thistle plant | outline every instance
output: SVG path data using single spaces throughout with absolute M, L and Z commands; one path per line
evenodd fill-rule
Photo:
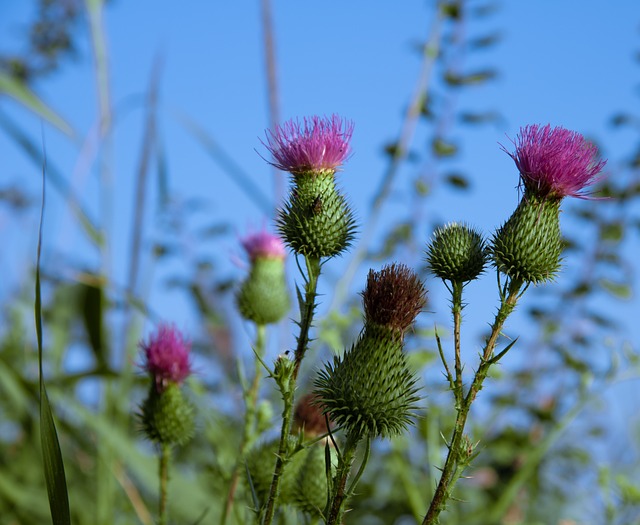
M 150 377 L 150 386 L 148 395 L 141 407 L 140 418 L 143 430 L 148 439 L 159 446 L 159 478 L 160 486 L 159 509 L 159 525 L 167 525 L 167 510 L 169 467 L 172 446 L 186 444 L 191 438 L 194 431 L 194 411 L 192 406 L 184 396 L 181 387 L 186 378 L 191 374 L 190 353 L 190 345 L 175 327 L 168 325 L 160 325 L 156 333 L 152 334 L 147 341 L 139 343 L 144 355 L 144 367 Z
M 531 125 L 521 129 L 512 153 L 503 148 L 514 160 L 520 173 L 521 200 L 511 217 L 494 234 L 486 251 L 478 233 L 464 226 L 452 225 L 436 232 L 427 250 L 427 265 L 433 273 L 444 280 L 452 294 L 452 310 L 454 321 L 454 373 L 452 373 L 438 337 L 437 342 L 447 378 L 455 399 L 456 419 L 452 435 L 447 444 L 448 452 L 436 490 L 422 525 L 435 525 L 451 496 L 455 483 L 475 456 L 474 447 L 470 438 L 463 433 L 471 406 L 482 386 L 491 366 L 497 363 L 514 345 L 514 340 L 499 351 L 495 352 L 504 323 L 529 285 L 542 283 L 553 279 L 560 267 L 562 246 L 559 222 L 560 203 L 566 196 L 589 198 L 584 189 L 596 180 L 606 162 L 597 160 L 597 149 L 578 133 L 557 127 Z M 488 255 L 497 271 L 500 303 L 470 386 L 465 389 L 462 375 L 463 369 L 460 353 L 460 312 L 462 308 L 462 288 L 465 281 L 475 279 L 480 272 L 464 272 L 459 269 L 472 267 L 481 271 L 485 264 L 479 261 Z M 477 261 L 476 266 L 468 261 Z
M 258 436 L 258 399 L 260 384 L 262 362 L 264 354 L 266 325 L 280 321 L 290 311 L 290 301 L 285 279 L 285 247 L 281 239 L 265 230 L 247 235 L 241 239 L 241 243 L 249 259 L 250 265 L 249 274 L 242 282 L 237 292 L 236 303 L 239 311 L 243 318 L 253 323 L 256 329 L 256 337 L 253 350 L 255 354 L 254 376 L 250 386 L 243 385 L 244 400 L 246 405 L 243 433 L 239 453 L 232 473 L 223 513 L 221 519 L 221 525 L 225 524 L 232 510 L 241 468 L 246 455 L 252 444 Z
M 363 297 L 365 320 L 363 329 L 356 343 L 341 357 L 336 356 L 320 373 L 315 383 L 318 400 L 324 411 L 346 434 L 344 446 L 340 451 L 336 474 L 333 478 L 325 511 L 327 525 L 341 523 L 345 502 L 351 494 L 366 465 L 372 438 L 380 437 L 385 438 L 401 434 L 412 422 L 418 401 L 416 381 L 413 373 L 408 367 L 403 349 L 404 336 L 425 304 L 426 291 L 421 281 L 407 266 L 393 263 L 378 272 L 370 271 Z M 348 488 L 347 482 L 358 446 L 362 440 L 366 440 L 366 446 L 360 470 Z
M 323 262 L 346 251 L 354 237 L 355 221 L 345 198 L 336 186 L 335 175 L 351 152 L 349 143 L 353 132 L 353 124 L 334 114 L 331 118 L 314 117 L 289 121 L 267 132 L 265 146 L 273 158 L 269 162 L 274 166 L 291 174 L 291 187 L 288 198 L 278 213 L 277 222 L 278 229 L 286 245 L 294 252 L 304 283 L 304 293 L 297 289 L 297 294 L 300 312 L 299 333 L 291 367 L 284 365 L 284 357 L 277 362 L 273 374 L 283 399 L 282 423 L 278 450 L 268 499 L 262 510 L 263 524 L 272 524 L 279 495 L 281 477 L 290 458 L 289 436 L 291 432 L 295 390 L 299 369 L 308 347 L 316 302 L 317 285 Z M 301 269 L 299 257 L 304 258 L 306 272 Z

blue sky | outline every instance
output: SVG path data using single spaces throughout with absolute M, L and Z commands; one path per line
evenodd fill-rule
M 258 155 L 268 118 L 259 6 L 258 1 L 173 3 L 140 0 L 133 2 L 113 1 L 106 14 L 113 105 L 129 108 L 118 115 L 113 142 L 112 255 L 114 278 L 123 284 L 133 209 L 132 199 L 144 114 L 140 99 L 147 87 L 154 57 L 164 55 L 159 122 L 166 152 L 171 193 L 184 199 L 196 197 L 209 201 L 206 214 L 199 214 L 200 224 L 231 220 L 239 233 L 262 223 L 264 215 L 180 125 L 177 115 L 186 115 L 201 124 L 272 199 L 271 169 Z M 498 32 L 502 39 L 496 46 L 461 57 L 461 70 L 496 68 L 498 77 L 484 86 L 458 90 L 455 95 L 457 110 L 498 111 L 502 118 L 492 124 L 467 128 L 451 120 L 447 136 L 461 147 L 461 156 L 436 168 L 442 171 L 462 170 L 470 177 L 473 191 L 465 195 L 437 184 L 425 212 L 430 221 L 466 220 L 489 232 L 507 218 L 517 203 L 517 174 L 512 160 L 499 149 L 526 123 L 558 124 L 596 138 L 614 168 L 638 138 L 608 125 L 613 112 L 638 108 L 639 68 L 633 57 L 640 47 L 640 6 L 636 0 L 604 1 L 541 0 L 537 2 L 503 1 L 493 15 L 467 22 L 463 36 L 472 38 Z M 396 138 L 421 65 L 415 47 L 429 37 L 433 11 L 431 1 L 375 2 L 354 1 L 290 2 L 273 0 L 282 119 L 317 114 L 338 113 L 354 121 L 353 154 L 339 180 L 362 221 L 386 166 L 382 146 Z M 71 140 L 46 124 L 44 132 L 50 161 L 63 172 L 94 217 L 99 218 L 100 201 L 96 164 L 89 137 L 98 117 L 96 85 L 86 29 L 79 28 L 80 50 L 76 61 L 35 87 L 39 95 L 71 124 L 77 136 Z M 85 241 L 64 200 L 50 190 L 47 212 L 45 263 L 71 278 L 70 264 L 97 265 L 99 256 Z M 36 247 L 37 210 L 15 217 L 0 209 L 0 236 L 11 249 L 0 260 L 0 272 L 11 277 L 0 287 L 0 297 L 5 298 L 27 275 Z M 27 187 L 32 198 L 38 199 L 40 169 L 29 162 L 6 134 L 0 134 L 1 179 Z M 397 217 L 407 217 L 408 181 L 419 172 L 430 173 L 435 166 L 426 159 L 402 169 L 379 225 L 382 233 Z M 14 0 L 0 3 L 0 49 L 19 49 L 19 32 L 30 15 L 31 3 Z M 154 284 L 149 298 L 156 312 L 188 329 L 194 325 L 190 303 Z M 467 319 L 473 333 L 488 322 L 486 294 L 493 293 L 492 281 L 472 291 Z M 0 110 L 15 120 L 38 142 L 40 138 L 41 121 L 7 97 L 1 97 Z M 637 316 L 640 306 L 638 298 L 616 305 L 632 340 L 640 340 Z M 225 274 L 240 277 L 242 272 L 226 261 L 237 251 L 234 231 L 216 247 Z M 419 126 L 413 148 L 421 152 L 433 130 Z M 444 315 L 447 298 L 430 282 L 436 308 Z M 149 234 L 154 221 L 153 204 L 157 192 L 152 177 L 150 183 Z M 430 233 L 426 219 L 422 227 L 426 241 Z M 338 274 L 344 261 L 337 261 L 332 273 Z

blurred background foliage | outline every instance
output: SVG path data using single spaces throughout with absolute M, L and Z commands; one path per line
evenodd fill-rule
M 134 412 L 145 391 L 146 380 L 139 371 L 136 343 L 143 334 L 144 320 L 160 320 L 148 299 L 152 286 L 181 291 L 194 307 L 198 337 L 193 342 L 201 372 L 188 383 L 199 414 L 197 438 L 178 453 L 171 483 L 170 512 L 175 523 L 218 523 L 242 430 L 241 378 L 254 371 L 239 372 L 238 331 L 243 330 L 232 310 L 234 281 L 209 254 L 234 227 L 232 220 L 202 226 L 196 216 L 207 209 L 200 194 L 179 201 L 170 195 L 156 101 L 161 82 L 159 59 L 147 89 L 136 172 L 136 201 L 140 209 L 131 227 L 126 283 L 112 281 L 104 258 L 92 266 L 72 260 L 50 258 L 42 268 L 46 380 L 57 420 L 68 483 L 73 524 L 153 524 L 157 494 L 156 460 L 152 448 L 142 440 Z M 491 524 L 640 524 L 640 424 L 631 420 L 626 433 L 611 433 L 599 411 L 620 399 L 608 399 L 611 385 L 628 383 L 636 386 L 615 391 L 637 396 L 639 361 L 637 342 L 631 345 L 612 305 L 635 294 L 640 216 L 640 113 L 612 114 L 610 125 L 636 134 L 636 146 L 623 158 L 609 159 L 608 176 L 598 191 L 609 200 L 572 202 L 565 210 L 566 258 L 573 268 L 556 284 L 533 290 L 522 315 L 529 328 L 517 344 L 520 357 L 495 373 L 472 416 L 472 432 L 481 452 L 442 523 Z M 473 198 L 474 175 L 449 168 L 461 151 L 453 132 L 460 127 L 494 125 L 502 119 L 498 108 L 459 108 L 458 93 L 495 81 L 498 65 L 488 63 L 471 71 L 461 60 L 498 44 L 502 34 L 489 23 L 497 5 L 459 0 L 434 3 L 433 23 L 427 41 L 417 43 L 413 52 L 420 56 L 422 71 L 411 100 L 395 102 L 405 112 L 397 140 L 382 144 L 387 166 L 363 223 L 360 241 L 347 259 L 345 273 L 329 275 L 335 295 L 319 324 L 314 344 L 322 357 L 343 349 L 360 329 L 360 298 L 352 292 L 358 271 L 396 259 L 421 269 L 425 222 L 438 226 L 428 209 L 434 186 L 444 184 Z M 33 273 L 24 282 L 3 284 L 11 289 L 2 306 L 0 332 L 0 524 L 45 524 L 49 515 L 38 434 L 38 371 L 33 320 Z M 428 407 L 408 436 L 377 444 L 346 521 L 355 524 L 420 523 L 435 485 L 454 414 L 436 356 L 432 321 L 421 319 L 408 344 L 413 365 L 422 372 Z M 69 126 L 34 93 L 53 74 L 64 74 L 95 50 L 97 79 L 102 77 L 106 37 L 99 19 L 110 6 L 97 0 L 32 0 L 38 9 L 22 36 L 22 53 L 0 54 L 0 90 L 66 133 Z M 64 196 L 72 213 L 100 254 L 109 250 L 109 233 L 55 165 L 55 151 L 49 151 L 46 172 L 49 189 Z M 194 121 L 182 121 L 195 143 L 234 179 L 266 214 L 272 206 L 241 169 Z M 0 129 L 37 167 L 44 161 L 40 138 L 28 135 L 19 124 L 0 111 Z M 380 211 L 401 168 L 413 173 L 403 189 L 410 197 L 404 217 L 381 223 Z M 0 180 L 0 203 L 11 216 L 39 209 L 38 199 L 19 185 Z M 115 112 L 99 79 L 97 94 L 102 101 L 100 146 L 108 149 Z M 265 439 L 278 427 L 279 400 L 267 380 L 261 410 L 270 423 Z M 157 190 L 154 228 L 144 229 L 147 177 L 153 177 Z M 237 523 L 251 522 L 249 491 L 241 486 L 234 517 Z M 447 334 L 446 307 L 429 303 L 428 311 L 439 311 L 440 332 Z M 144 271 L 151 266 L 170 268 L 160 283 Z M 273 331 L 286 348 L 288 325 Z M 281 521 L 305 522 L 302 516 L 283 515 Z M 305 369 L 310 384 L 317 361 Z M 98 168 L 106 185 L 109 165 Z M 188 271 L 173 271 L 178 259 Z M 271 118 L 277 121 L 277 107 L 271 105 Z M 428 140 L 416 140 L 416 129 Z

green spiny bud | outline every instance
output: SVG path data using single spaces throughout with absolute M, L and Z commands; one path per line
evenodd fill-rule
M 338 255 L 349 247 L 353 239 L 355 231 L 355 220 L 352 212 L 345 199 L 335 187 L 334 173 L 325 173 L 296 175 L 293 179 L 295 185 L 288 200 L 280 211 L 277 220 L 278 229 L 285 241 L 294 252 L 306 256 L 318 258 Z
M 416 407 L 417 397 L 416 379 L 409 369 L 402 348 L 402 334 L 392 328 L 368 322 L 357 342 L 345 353 L 344 357 L 335 356 L 332 363 L 328 363 L 315 382 L 316 392 L 333 422 L 355 436 L 387 437 L 399 434 L 412 422 L 413 412 Z
M 170 383 L 163 391 L 158 392 L 156 385 L 152 384 L 147 398 L 142 405 L 141 419 L 144 432 L 150 440 L 158 443 L 170 445 L 177 444 L 183 444 L 190 440 L 194 432 L 194 412 L 193 407 L 184 396 L 178 384 Z
M 303 512 L 313 515 L 320 515 L 325 506 L 327 497 L 327 477 L 325 447 L 320 444 L 312 444 L 297 454 L 301 456 L 301 463 L 296 476 L 296 482 L 293 488 L 292 497 L 294 505 Z M 332 464 L 332 474 L 334 469 L 333 466 L 337 462 L 334 447 L 329 448 Z
M 269 494 L 279 447 L 279 440 L 273 440 L 262 443 L 250 450 L 247 456 L 246 462 L 254 489 L 259 501 L 263 503 L 265 502 Z M 280 492 L 280 497 L 279 501 L 284 504 L 292 502 L 292 493 L 298 467 L 301 460 L 299 453 L 292 455 L 290 460 L 285 465 L 285 469 L 281 479 L 279 488 Z M 298 441 L 296 437 L 290 436 L 287 443 L 288 449 L 283 456 L 289 457 L 298 445 Z
M 277 258 L 257 258 L 251 266 L 250 274 L 242 284 L 236 297 L 238 307 L 241 314 L 244 318 L 261 325 L 277 322 L 285 316 L 290 308 L 290 301 L 286 286 L 284 271 L 284 260 Z
M 539 198 L 532 194 L 525 194 L 514 213 L 494 235 L 491 248 L 494 263 L 498 270 L 513 279 L 536 284 L 553 279 L 560 267 L 562 244 L 559 223 L 560 199 Z
M 474 280 L 483 272 L 487 259 L 484 239 L 478 231 L 464 224 L 452 223 L 435 230 L 432 240 L 427 248 L 427 260 L 429 268 L 433 273 L 442 279 L 460 283 Z

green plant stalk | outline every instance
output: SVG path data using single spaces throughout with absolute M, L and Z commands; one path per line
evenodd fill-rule
M 246 404 L 246 408 L 242 441 L 240 447 L 239 454 L 233 470 L 224 510 L 220 521 L 221 525 L 225 525 L 232 510 L 240 472 L 246 453 L 256 436 L 257 403 L 261 376 L 260 372 L 262 365 L 260 361 L 264 354 L 265 344 L 265 335 L 266 329 L 265 325 L 260 324 L 256 326 L 256 341 L 254 349 L 256 357 L 254 377 L 251 386 L 244 394 Z
M 168 491 L 169 467 L 171 451 L 171 446 L 163 442 L 160 447 L 159 466 L 159 482 L 160 486 L 159 509 L 159 525 L 167 525 L 168 520 L 167 511 Z
M 461 325 L 462 301 L 463 283 L 459 281 L 452 283 L 452 310 L 454 325 L 454 348 L 455 388 L 454 393 L 456 401 L 456 409 L 459 410 L 463 400 L 463 384 L 462 373 L 461 352 L 460 331 Z
M 316 304 L 317 284 L 321 271 L 321 266 L 319 258 L 305 256 L 307 275 L 305 279 L 305 296 L 300 306 L 301 314 L 301 319 L 299 323 L 300 331 L 294 356 L 294 370 L 288 388 L 282 394 L 284 406 L 282 416 L 282 422 L 278 453 L 276 459 L 273 478 L 263 520 L 261 525 L 271 525 L 274 517 L 279 491 L 279 484 L 287 459 L 288 438 L 291 432 L 294 406 L 294 397 L 299 369 L 307 349 L 309 341 L 309 332 L 312 325 Z
M 346 488 L 347 481 L 354 461 L 357 448 L 361 438 L 351 433 L 348 433 L 344 449 L 340 455 L 336 472 L 332 485 L 332 491 L 325 512 L 326 518 L 326 525 L 337 525 L 341 523 L 344 510 L 343 505 L 349 494 Z
M 503 293 L 500 307 L 495 317 L 489 337 L 486 342 L 481 361 L 472 383 L 458 410 L 453 432 L 448 448 L 448 452 L 439 482 L 422 525 L 436 525 L 440 514 L 445 508 L 454 487 L 455 483 L 471 460 L 471 456 L 463 453 L 461 447 L 464 430 L 471 406 L 481 388 L 490 368 L 496 361 L 493 357 L 493 353 L 500 334 L 506 320 L 513 311 L 519 298 L 523 282 L 518 280 L 511 280 L 506 287 L 508 290 L 508 294 Z

